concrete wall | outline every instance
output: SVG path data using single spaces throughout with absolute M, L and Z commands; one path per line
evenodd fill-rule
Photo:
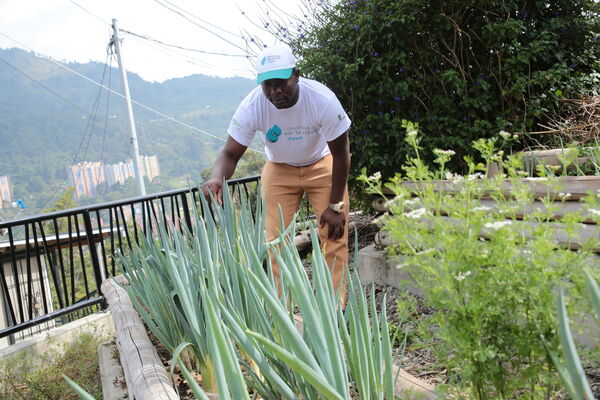
M 101 338 L 104 337 L 114 337 L 114 326 L 111 314 L 108 311 L 95 313 L 62 326 L 37 334 L 32 337 L 0 350 L 0 362 L 4 361 L 15 356 L 21 352 L 26 352 L 32 356 L 40 356 L 51 349 L 73 341 L 79 336 L 84 333 L 89 333 Z

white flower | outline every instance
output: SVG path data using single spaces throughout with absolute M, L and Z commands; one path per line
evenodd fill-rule
M 513 139 L 516 139 L 520 136 L 518 134 L 513 134 Z
M 559 194 L 558 192 L 558 197 L 562 199 L 563 200 L 565 200 L 571 197 L 571 193 L 564 193 L 560 192 Z
M 505 151 L 501 150 L 497 152 L 492 156 L 492 160 L 497 161 L 501 161 Z
M 486 206 L 477 206 L 479 207 L 475 207 L 471 210 L 474 212 L 484 211 L 488 211 L 492 209 L 491 208 Z
M 451 150 L 447 150 L 435 149 L 433 150 L 436 155 L 441 155 L 452 156 L 456 154 L 455 151 Z
M 465 177 L 459 174 L 454 174 L 450 172 L 446 172 L 445 176 L 447 180 L 451 180 L 453 184 L 457 184 L 464 180 L 465 178 Z
M 470 180 L 483 179 L 484 177 L 484 175 L 482 173 L 478 172 L 467 176 L 467 179 Z
M 413 197 L 415 198 L 408 199 L 404 201 L 404 206 L 411 206 L 417 204 L 420 200 L 420 198 L 418 197 Z
M 400 198 L 400 196 L 397 196 L 393 198 L 388 200 L 384 203 L 384 207 L 388 208 L 388 209 L 394 206 L 399 202 Z
M 368 177 L 368 180 L 379 180 L 381 177 L 381 173 L 378 171 L 373 174 L 373 175 Z
M 588 212 L 597 216 L 600 216 L 600 210 L 594 209 L 589 209 Z
M 502 228 L 512 223 L 512 221 L 498 221 L 494 222 L 489 222 L 484 225 L 486 229 L 487 228 L 493 230 L 497 230 Z
M 460 274 L 456 275 L 455 279 L 459 281 L 461 281 L 465 279 L 466 278 L 471 275 L 471 270 L 467 271 L 463 274 Z
M 405 214 L 406 217 L 412 219 L 416 219 L 420 218 L 427 213 L 427 212 L 426 208 L 420 208 L 409 212 Z
M 416 137 L 417 135 L 417 130 L 413 129 L 407 131 L 407 136 L 412 137 Z
M 506 140 L 508 140 L 511 136 L 512 135 L 508 132 L 503 130 L 502 129 L 499 133 L 500 136 Z

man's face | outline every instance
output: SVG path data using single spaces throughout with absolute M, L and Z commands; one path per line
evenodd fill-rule
M 294 70 L 291 77 L 288 79 L 272 79 L 261 82 L 261 85 L 263 93 L 274 106 L 279 109 L 283 109 L 291 107 L 297 102 L 299 94 L 299 70 Z

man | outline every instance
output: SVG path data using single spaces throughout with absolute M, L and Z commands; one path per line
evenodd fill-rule
M 315 212 L 319 226 L 319 236 L 332 276 L 334 289 L 341 292 L 341 304 L 345 304 L 345 270 L 348 264 L 348 213 L 349 203 L 347 184 L 350 162 L 348 131 L 351 123 L 335 94 L 321 83 L 301 77 L 296 65 L 296 61 L 289 48 L 281 47 L 266 48 L 258 57 L 256 66 L 258 86 L 240 103 L 229 126 L 227 142 L 215 162 L 211 178 L 201 186 L 205 195 L 211 192 L 221 202 L 223 180 L 231 177 L 240 158 L 250 144 L 257 131 L 264 144 L 267 161 L 261 173 L 262 192 L 266 203 L 266 240 L 273 240 L 279 235 L 279 206 L 282 211 L 285 226 L 289 225 L 305 191 Z M 275 279 L 279 282 L 279 267 L 273 263 Z

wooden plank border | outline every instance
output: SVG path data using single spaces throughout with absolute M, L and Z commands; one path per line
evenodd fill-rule
M 520 184 L 527 184 L 533 193 L 534 199 L 539 199 L 544 198 L 548 195 L 555 199 L 561 199 L 558 193 L 570 193 L 568 201 L 577 201 L 591 193 L 600 193 L 600 176 L 567 176 L 556 178 L 558 182 L 559 190 L 555 190 L 546 178 L 517 178 L 515 181 Z M 434 190 L 437 192 L 457 193 L 462 187 L 461 181 L 445 180 L 433 180 Z M 503 192 L 506 197 L 510 197 L 512 192 L 513 183 L 508 179 L 503 182 L 502 186 Z M 416 190 L 423 186 L 422 182 L 406 181 L 400 184 Z M 384 194 L 393 196 L 393 192 L 388 188 L 384 188 Z
M 143 322 L 134 307 L 127 293 L 115 279 L 119 279 L 119 283 L 123 284 L 127 281 L 122 277 L 108 279 L 102 282 L 102 289 L 112 315 L 115 326 L 116 341 L 119 351 L 119 355 L 131 399 L 148 400 L 178 400 L 179 398 L 175 390 L 170 376 L 167 372 L 148 336 Z

